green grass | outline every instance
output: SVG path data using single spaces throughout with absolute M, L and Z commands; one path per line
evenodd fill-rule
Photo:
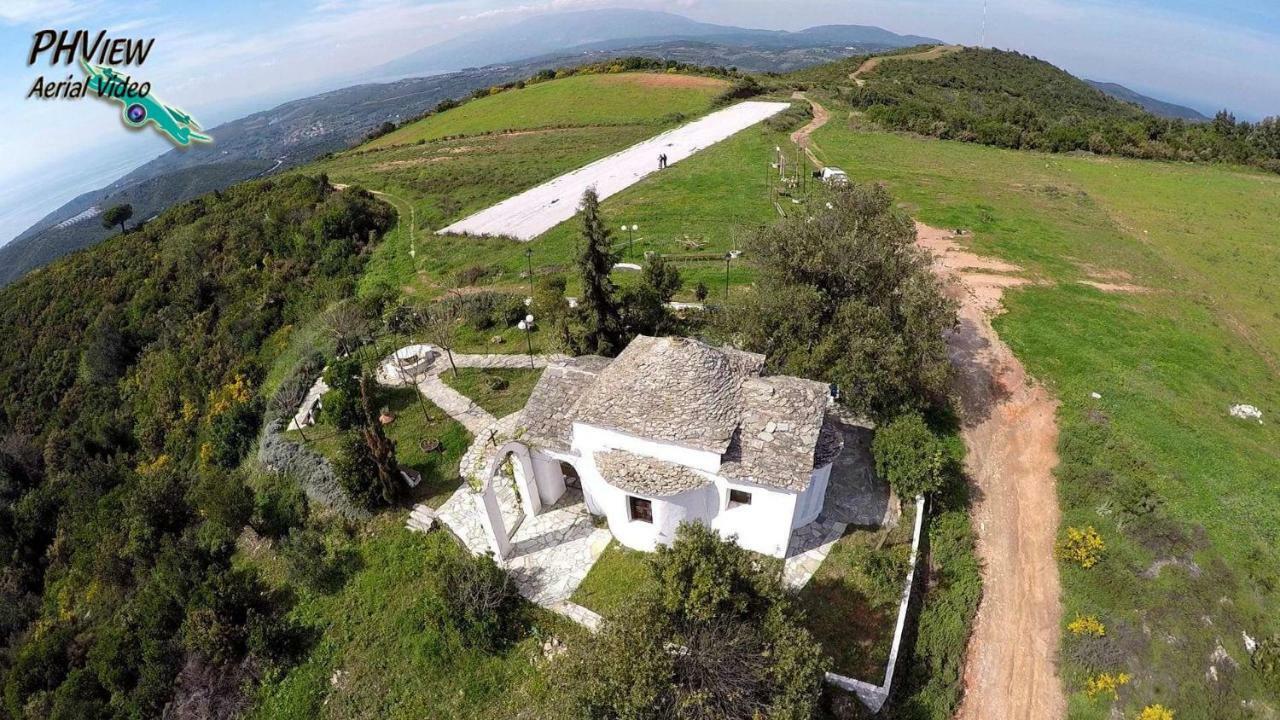
M 339 591 L 329 596 L 300 588 L 292 618 L 317 632 L 316 642 L 298 664 L 279 676 L 272 676 L 259 688 L 251 717 L 273 720 L 331 718 L 516 718 L 547 693 L 540 669 L 540 637 L 549 632 L 568 639 L 578 632 L 567 620 L 530 606 L 534 632 L 505 651 L 490 655 L 461 644 L 455 634 L 434 620 L 432 574 L 443 556 L 464 552 L 447 533 L 416 534 L 399 527 L 399 519 L 385 514 L 362 533 L 357 545 L 361 566 Z M 245 560 L 262 567 L 270 578 L 277 563 L 271 549 L 261 549 Z
M 850 528 L 836 543 L 813 577 L 798 593 L 798 605 L 806 614 L 806 626 L 831 658 L 833 671 L 875 684 L 882 682 L 895 627 L 902 589 L 908 569 L 915 511 L 914 503 L 907 502 L 897 527 L 886 530 Z M 891 567 L 892 571 L 875 571 L 877 565 Z
M 647 553 L 626 548 L 613 540 L 601 555 L 571 597 L 571 601 L 588 608 L 608 618 L 623 608 L 630 599 L 644 586 L 653 582 L 652 572 L 646 559 Z
M 397 459 L 402 466 L 420 472 L 423 480 L 413 492 L 412 499 L 416 502 L 424 502 L 432 507 L 439 507 L 461 483 L 458 473 L 459 460 L 471 443 L 471 437 L 464 427 L 427 400 L 419 398 L 416 390 L 409 388 L 386 389 L 382 388 L 382 404 L 395 414 L 396 420 L 383 428 L 387 436 L 396 443 Z M 285 434 L 296 442 L 302 442 L 331 460 L 337 457 L 343 436 L 328 422 L 320 422 L 304 431 L 290 430 Z M 439 440 L 440 448 L 430 452 L 423 451 L 422 440 Z M 431 419 L 424 417 L 424 406 Z
M 1031 154 L 878 133 L 858 133 L 835 121 L 816 135 L 824 157 L 859 179 L 885 181 L 911 212 L 930 225 L 972 229 L 974 249 L 1021 264 L 1040 283 L 1005 295 L 1006 314 L 997 319 L 997 329 L 1031 371 L 1060 398 L 1061 464 L 1057 471 L 1064 525 L 1094 525 L 1108 544 L 1105 562 L 1089 571 L 1063 566 L 1064 625 L 1078 613 L 1096 615 L 1110 628 L 1108 639 L 1095 642 L 1066 637 L 1062 671 L 1073 717 L 1102 718 L 1110 712 L 1110 698 L 1091 700 L 1081 691 L 1086 677 L 1106 669 L 1134 675 L 1117 704 L 1129 714 L 1150 702 L 1162 702 L 1182 717 L 1206 717 L 1227 704 L 1276 701 L 1251 670 L 1240 632 L 1259 637 L 1280 631 L 1280 508 L 1274 481 L 1280 474 L 1280 393 L 1276 360 L 1280 351 L 1276 278 L 1280 265 L 1273 224 L 1280 215 L 1280 177 L 1231 168 Z M 1218 642 L 1240 667 L 1206 694 L 1204 677 Z M 1151 289 L 1144 293 L 1103 293 L 1077 281 L 1107 275 Z M 1268 421 L 1261 425 L 1228 417 L 1228 406 L 1243 401 L 1262 407 Z M 1196 562 L 1198 574 L 1174 565 L 1149 578 L 1151 562 L 1175 557 Z
M 524 369 L 496 369 L 458 368 L 456 377 L 451 369 L 440 376 L 445 383 L 473 401 L 493 416 L 500 418 L 523 409 L 528 398 L 541 375 L 542 370 Z
M 584 75 L 539 83 L 474 100 L 451 110 L 410 124 L 365 145 L 364 149 L 378 149 L 455 136 L 555 127 L 571 127 L 669 122 L 674 115 L 689 116 L 704 112 L 713 98 L 729 86 L 725 80 L 690 75 L 651 73 Z

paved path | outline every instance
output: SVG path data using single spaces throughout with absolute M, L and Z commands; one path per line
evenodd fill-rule
M 504 235 L 528 241 L 573 216 L 585 190 L 593 185 L 602 200 L 630 186 L 657 170 L 658 154 L 666 153 L 670 166 L 709 146 L 788 108 L 790 103 L 746 101 L 712 113 L 700 119 L 666 132 L 576 170 L 560 176 L 443 228 L 437 234 Z

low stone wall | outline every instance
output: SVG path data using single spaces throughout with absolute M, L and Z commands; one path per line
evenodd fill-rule
M 263 467 L 271 471 L 288 475 L 297 479 L 308 498 L 350 519 L 363 520 L 371 517 L 367 511 L 352 504 L 339 483 L 328 460 L 314 450 L 286 438 L 282 433 L 285 420 L 277 417 L 267 423 L 259 440 L 258 460 Z
M 826 673 L 826 682 L 856 694 L 866 707 L 874 713 L 879 712 L 890 695 L 897 659 L 905 628 L 915 573 L 919 557 L 919 550 L 926 507 L 924 497 L 919 495 L 916 499 L 916 513 L 910 562 L 911 568 L 906 579 L 900 602 L 895 630 L 886 667 L 883 684 L 877 685 L 831 672 Z

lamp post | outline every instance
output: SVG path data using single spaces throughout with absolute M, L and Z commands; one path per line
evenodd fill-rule
M 634 236 L 634 232 L 638 231 L 638 224 L 634 224 L 628 225 L 624 223 L 621 227 L 621 230 L 628 233 L 628 240 L 627 257 L 633 257 L 632 247 Z
M 733 255 L 729 252 L 726 252 L 724 256 L 726 265 L 725 284 L 725 288 L 724 292 L 726 305 L 727 305 L 729 297 L 730 264 Z
M 530 287 L 530 296 L 533 296 L 534 286 L 534 278 L 532 268 L 531 260 L 533 252 L 531 247 L 526 247 L 525 252 L 527 263 L 527 269 Z
M 534 321 L 533 314 L 527 314 L 524 319 L 518 323 L 518 328 L 524 331 L 526 335 L 527 348 L 531 370 L 534 365 L 531 343 L 531 333 Z

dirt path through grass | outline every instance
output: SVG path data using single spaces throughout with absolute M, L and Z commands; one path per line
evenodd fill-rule
M 808 101 L 812 109 L 813 117 L 809 123 L 793 132 L 790 137 L 791 141 L 802 149 L 810 161 L 819 169 L 825 168 L 825 164 L 816 157 L 813 149 L 815 145 L 811 139 L 811 135 L 826 124 L 830 117 L 829 111 L 819 103 L 809 98 L 803 93 L 798 91 L 792 94 L 792 99 Z
M 866 60 L 848 76 L 860 87 L 866 83 L 861 76 L 872 71 L 884 60 L 931 60 L 962 49 L 962 46 L 954 45 L 940 45 L 918 53 L 884 56 L 874 56 Z
M 948 339 L 955 372 L 953 384 L 961 402 L 963 436 L 967 447 L 967 469 L 974 486 L 973 514 L 979 558 L 983 565 L 983 592 L 967 654 L 964 698 L 958 716 L 962 720 L 1054 720 L 1064 717 L 1066 708 L 1056 663 L 1060 635 L 1061 611 L 1059 576 L 1053 549 L 1060 521 L 1053 469 L 1057 462 L 1056 402 L 1040 384 L 1029 378 L 1020 362 L 994 332 L 990 319 L 999 312 L 1003 289 L 1030 282 L 1016 275 L 1017 266 L 971 254 L 959 246 L 951 233 L 917 223 L 918 243 L 934 252 L 936 272 L 953 280 L 948 291 L 960 302 L 959 326 Z

